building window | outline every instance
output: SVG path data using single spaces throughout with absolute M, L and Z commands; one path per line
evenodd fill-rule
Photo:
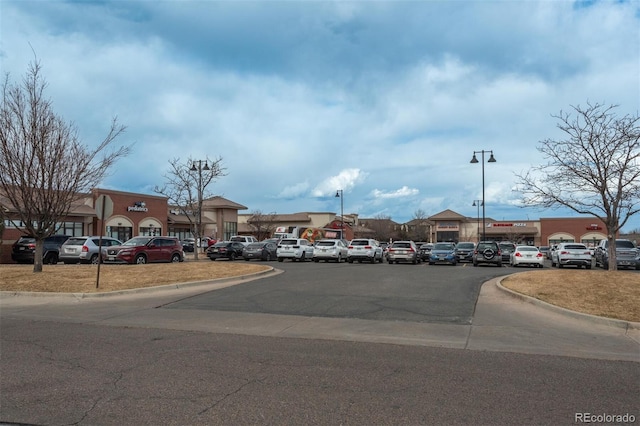
M 158 236 L 162 235 L 162 228 L 150 226 L 151 227 L 140 227 L 140 235 L 143 236 Z
M 223 239 L 226 241 L 230 240 L 231 236 L 237 235 L 237 222 L 224 222 L 224 234 Z
M 171 236 L 178 238 L 179 240 L 183 240 L 187 238 L 193 238 L 193 234 L 191 232 L 188 228 L 169 228 L 168 235 Z
M 85 235 L 84 230 L 84 226 L 83 222 L 63 222 L 56 225 L 57 230 L 56 233 L 71 236 L 81 236 Z
M 106 234 L 108 237 L 115 238 L 123 242 L 129 240 L 132 236 L 132 227 L 112 226 L 108 226 L 106 230 Z

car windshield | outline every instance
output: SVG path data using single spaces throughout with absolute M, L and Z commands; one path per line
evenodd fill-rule
M 538 250 L 537 248 L 528 246 L 519 246 L 521 247 L 517 247 L 517 251 L 526 251 L 537 252 Z
M 125 246 L 143 246 L 147 244 L 153 237 L 135 237 L 128 240 L 121 245 Z
M 394 248 L 411 248 L 411 244 L 408 242 L 396 242 L 392 244 L 393 249 Z
M 564 249 L 573 249 L 582 250 L 586 250 L 586 246 L 581 244 L 568 244 L 564 246 Z
M 355 240 L 351 241 L 350 245 L 355 246 L 364 246 L 369 245 L 369 242 L 366 240 Z
M 86 242 L 87 238 L 73 237 L 71 237 L 64 242 L 63 245 L 82 245 Z
M 235 242 L 244 242 L 245 240 L 245 238 L 243 237 L 233 237 L 229 240 Z
M 514 250 L 515 248 L 516 247 L 512 244 L 511 244 L 503 243 L 505 244 L 500 244 L 500 248 L 503 249 L 510 250 Z
M 332 241 L 326 241 L 322 240 L 324 241 L 319 241 L 317 244 L 317 246 L 328 247 L 332 247 L 336 245 L 336 242 Z
M 247 246 L 247 248 L 262 248 L 262 247 L 267 244 L 264 242 L 260 242 L 256 243 L 252 243 Z
M 293 239 L 284 239 L 279 243 L 282 245 L 296 245 L 298 244 L 297 240 Z
M 634 249 L 635 247 L 631 241 L 616 241 L 616 246 L 617 248 L 621 248 Z
M 435 244 L 432 250 L 452 250 L 454 249 L 454 245 L 450 243 L 437 243 L 439 244 Z
M 212 247 L 225 247 L 230 243 L 228 242 L 219 242 L 213 245 L 215 246 Z
M 459 243 L 456 247 L 456 248 L 463 249 L 472 249 L 476 246 L 475 245 L 474 243 Z

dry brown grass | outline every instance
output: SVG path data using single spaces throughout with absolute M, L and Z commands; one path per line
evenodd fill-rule
M 124 265 L 101 265 L 100 286 L 96 289 L 97 265 L 43 265 L 43 273 L 33 274 L 33 265 L 0 265 L 0 291 L 60 292 L 73 293 L 98 293 L 179 283 L 211 280 L 231 277 L 263 271 L 269 268 L 265 263 L 247 262 L 211 261 L 207 259 L 199 261 L 188 261 L 176 264 Z M 640 274 L 628 271 L 559 270 L 524 271 L 503 279 L 503 286 L 523 294 L 575 311 L 612 318 L 640 322 Z
M 559 270 L 530 271 L 513 275 L 502 280 L 502 285 L 507 288 L 552 304 L 575 311 L 599 316 L 636 322 L 640 322 L 640 275 L 629 271 L 571 270 Z
M 101 265 L 99 288 L 96 290 L 97 274 L 97 265 L 43 265 L 43 273 L 33 273 L 33 265 L 0 265 L 0 291 L 58 292 L 65 293 L 95 293 L 157 286 L 169 284 L 211 280 L 254 273 L 270 269 L 266 264 L 247 262 L 211 261 L 207 259 L 197 262 L 170 263 L 139 265 Z

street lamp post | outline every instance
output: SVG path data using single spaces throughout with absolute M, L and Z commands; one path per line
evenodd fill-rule
M 486 241 L 486 230 L 485 217 L 486 219 L 485 210 L 485 173 L 484 169 L 485 159 L 485 153 L 490 153 L 490 157 L 487 162 L 491 163 L 496 162 L 492 150 L 482 150 L 480 151 L 474 151 L 473 156 L 470 162 L 474 164 L 479 162 L 476 156 L 477 153 L 481 153 L 482 167 L 482 220 L 483 226 L 482 235 L 482 239 Z
M 193 161 L 190 170 L 192 172 L 197 172 L 197 207 L 195 236 L 194 259 L 198 260 L 199 247 L 202 243 L 202 215 L 203 193 L 202 172 L 210 170 L 207 161 L 197 160 L 198 161 Z
M 344 210 L 343 205 L 344 207 L 343 198 L 343 190 L 341 189 L 337 191 L 335 197 L 336 197 L 340 198 L 341 206 L 341 239 L 345 239 L 344 232 Z
M 477 208 L 477 235 L 478 243 L 480 240 L 480 221 L 479 210 L 481 205 L 483 206 L 484 204 L 482 200 L 474 200 L 472 206 L 476 206 Z

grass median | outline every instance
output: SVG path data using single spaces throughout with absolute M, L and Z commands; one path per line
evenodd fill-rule
M 96 289 L 97 265 L 43 265 L 43 273 L 33 273 L 33 265 L 0 265 L 0 291 L 67 293 L 99 293 L 180 283 L 211 280 L 234 277 L 261 272 L 270 269 L 269 263 L 240 261 L 232 262 L 223 260 L 214 262 L 208 260 L 188 261 L 172 264 L 127 265 L 100 265 L 100 286 Z M 570 310 L 605 317 L 636 322 L 640 322 L 640 274 L 632 271 L 611 271 L 575 269 L 547 269 L 520 272 L 503 279 L 502 285 L 512 290 Z

